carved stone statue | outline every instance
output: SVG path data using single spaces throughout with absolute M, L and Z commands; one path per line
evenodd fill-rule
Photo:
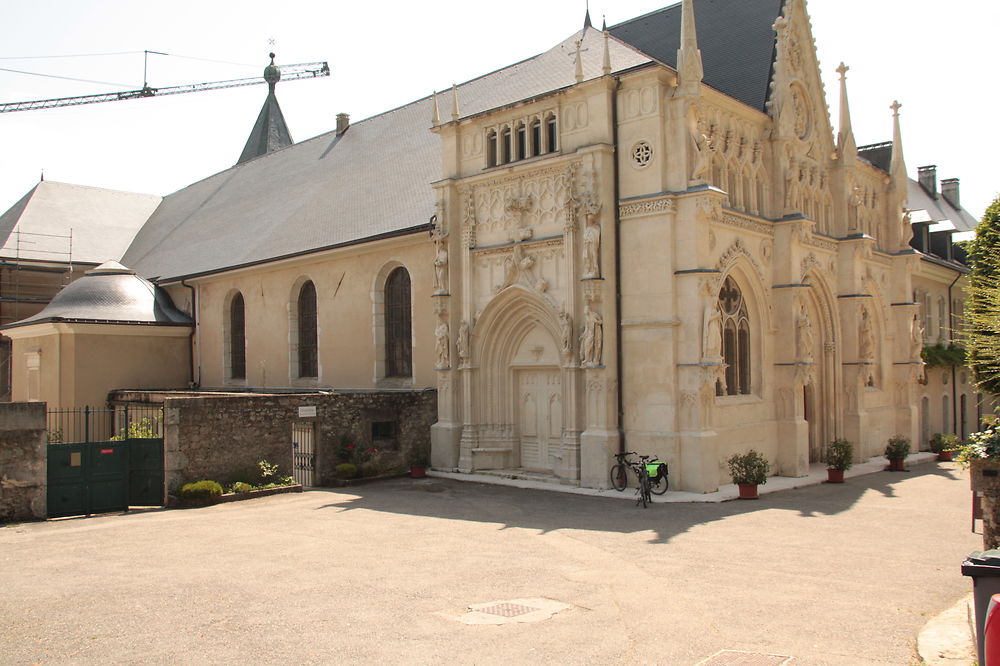
M 470 328 L 468 322 L 463 320 L 460 326 L 456 343 L 457 352 L 460 365 L 465 365 L 468 361 L 470 357 Z
M 436 352 L 437 360 L 436 367 L 441 368 L 450 368 L 449 338 L 449 327 L 446 321 L 441 318 L 435 330 L 436 344 Z
M 705 307 L 703 313 L 703 328 L 702 355 L 704 359 L 715 360 L 721 359 L 722 334 L 721 329 L 721 313 L 718 307 L 717 299 L 713 298 Z
M 802 303 L 796 320 L 797 332 L 797 343 L 796 350 L 798 360 L 809 361 L 813 360 L 813 339 L 812 326 L 806 305 Z
M 559 313 L 560 330 L 561 338 L 561 351 L 567 354 L 572 352 L 573 334 L 572 317 L 564 311 Z
M 597 367 L 602 365 L 603 345 L 603 318 L 587 304 L 584 313 L 585 320 L 580 338 L 580 356 L 581 364 L 585 367 Z
M 701 125 L 696 107 L 692 105 L 689 110 L 688 119 L 688 128 L 691 151 L 691 181 L 706 181 L 710 171 L 710 145 Z
M 598 278 L 601 276 L 600 261 L 601 231 L 599 221 L 601 206 L 594 196 L 590 195 L 585 198 L 581 204 L 585 219 L 585 226 L 583 232 L 583 260 L 582 277 L 586 279 Z
M 447 293 L 448 289 L 448 268 L 449 258 L 447 240 L 448 233 L 437 233 L 435 236 L 436 251 L 434 261 L 434 282 L 433 286 L 435 294 Z
M 914 314 L 911 324 L 910 337 L 910 352 L 911 358 L 918 361 L 922 361 L 921 353 L 923 349 L 923 342 L 924 332 L 919 320 L 919 314 Z
M 859 358 L 862 362 L 869 363 L 874 361 L 875 354 L 874 343 L 874 338 L 871 318 L 866 307 L 862 311 L 859 334 Z

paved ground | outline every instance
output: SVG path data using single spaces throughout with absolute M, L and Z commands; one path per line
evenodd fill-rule
M 904 474 L 887 472 L 766 496 L 760 500 L 711 504 L 659 504 L 644 510 L 622 501 L 433 479 L 402 479 L 340 491 L 317 491 L 201 508 L 0 527 L 0 661 L 4 663 L 454 663 L 469 664 L 580 663 L 692 665 L 724 649 L 791 655 L 795 664 L 912 664 L 917 633 L 929 618 L 951 606 L 971 588 L 958 569 L 966 554 L 981 547 L 981 536 L 970 533 L 968 476 L 951 464 L 923 464 Z M 498 625 L 468 624 L 456 620 L 472 604 L 540 598 L 571 606 L 541 621 Z

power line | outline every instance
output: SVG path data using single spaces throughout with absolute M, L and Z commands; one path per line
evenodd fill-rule
M 85 54 L 50 55 L 36 56 L 12 56 L 0 57 L 0 60 L 20 60 L 43 59 L 71 58 L 80 57 L 115 56 L 116 55 L 129 55 L 141 53 L 143 51 L 125 51 L 123 52 L 89 53 Z
M 34 72 L 5 68 L 0 67 L 0 71 L 51 78 L 105 85 L 116 87 L 121 87 L 128 88 L 134 84 L 128 84 L 100 81 L 85 79 Z

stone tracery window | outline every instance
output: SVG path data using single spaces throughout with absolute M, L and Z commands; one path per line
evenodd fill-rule
M 486 129 L 486 168 L 495 167 L 557 151 L 558 147 L 557 119 L 555 112 L 545 112 L 505 121 L 504 123 Z
M 393 270 L 386 281 L 384 294 L 385 314 L 385 377 L 412 377 L 411 299 L 410 278 L 408 272 L 405 268 L 400 267 Z
M 719 308 L 722 318 L 722 348 L 724 361 L 727 365 L 725 373 L 726 385 L 723 390 L 721 383 L 717 386 L 717 395 L 730 395 L 751 394 L 751 377 L 750 327 L 748 311 L 740 289 L 732 277 L 727 277 L 719 294 Z

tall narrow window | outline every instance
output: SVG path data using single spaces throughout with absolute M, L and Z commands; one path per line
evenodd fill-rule
M 495 130 L 491 130 L 487 136 L 487 166 L 492 167 L 497 166 L 497 134 Z
M 246 379 L 245 317 L 245 309 L 243 296 L 238 292 L 232 299 L 230 306 L 230 346 L 230 379 Z
M 527 137 L 525 125 L 521 121 L 516 128 L 516 159 L 521 160 L 529 156 L 527 150 Z
M 511 131 L 509 127 L 505 127 L 501 133 L 501 163 L 505 164 L 512 161 L 511 150 Z
M 385 288 L 385 311 L 386 377 L 412 377 L 411 306 L 410 276 L 405 268 L 400 267 L 392 271 L 387 280 Z
M 531 131 L 531 156 L 537 156 L 541 154 L 543 145 L 542 141 L 541 122 L 537 117 L 531 123 L 530 127 Z
M 729 395 L 751 394 L 751 341 L 748 311 L 740 290 L 733 279 L 727 277 L 719 294 L 719 309 L 722 315 L 722 329 L 723 333 L 722 346 L 724 361 L 727 365 L 726 372 L 726 388 L 725 393 Z
M 554 114 L 549 114 L 546 119 L 546 126 L 547 152 L 556 152 L 557 148 L 557 131 L 556 118 Z
M 298 321 L 298 362 L 299 377 L 318 377 L 317 300 L 315 287 L 313 281 L 307 281 L 300 289 L 297 303 Z

